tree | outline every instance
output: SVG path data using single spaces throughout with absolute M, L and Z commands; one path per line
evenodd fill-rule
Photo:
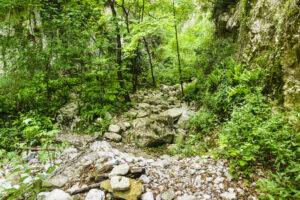
M 182 75 L 181 65 L 180 52 L 179 48 L 178 33 L 177 29 L 176 14 L 175 4 L 174 0 L 173 0 L 172 5 L 173 12 L 174 22 L 175 35 L 176 39 L 177 54 L 178 62 L 178 69 L 180 78 L 180 82 L 181 88 L 182 96 L 184 96 L 183 84 Z

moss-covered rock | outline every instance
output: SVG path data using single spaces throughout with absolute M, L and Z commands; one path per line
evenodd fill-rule
M 101 188 L 113 194 L 113 196 L 119 198 L 127 200 L 136 200 L 141 196 L 142 192 L 142 183 L 133 179 L 130 179 L 130 189 L 126 191 L 113 191 L 113 189 L 111 187 L 110 180 L 103 181 L 101 184 Z

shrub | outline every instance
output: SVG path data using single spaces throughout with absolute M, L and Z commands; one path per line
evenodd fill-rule
M 282 114 L 278 113 L 272 113 L 270 107 L 266 102 L 266 98 L 259 93 L 255 93 L 245 96 L 245 102 L 239 107 L 234 107 L 230 120 L 225 123 L 220 132 L 220 138 L 219 142 L 224 149 L 223 154 L 231 160 L 231 172 L 235 175 L 244 175 L 249 176 L 253 170 L 253 166 L 257 163 L 261 163 L 265 166 L 270 166 L 273 173 L 273 177 L 270 181 L 265 181 L 266 187 L 265 191 L 271 192 L 275 199 L 299 197 L 296 191 L 297 189 L 297 180 L 299 180 L 299 166 L 297 162 L 299 163 L 299 155 L 297 158 L 297 149 L 299 149 L 299 143 L 293 133 L 292 128 L 287 122 Z M 284 192 L 280 192 L 280 190 L 271 191 L 272 184 L 277 186 L 284 190 Z

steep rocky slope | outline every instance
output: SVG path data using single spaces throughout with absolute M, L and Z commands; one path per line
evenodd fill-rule
M 250 62 L 256 61 L 263 65 L 263 62 L 266 66 L 271 66 L 269 74 L 278 74 L 274 79 L 282 79 L 282 84 L 280 80 L 270 80 L 276 83 L 272 89 L 274 91 L 278 88 L 282 88 L 284 97 L 284 105 L 289 108 L 296 109 L 300 104 L 300 16 L 300 2 L 296 0 L 283 1 L 281 0 L 239 0 L 235 1 L 223 1 L 222 7 L 216 8 L 214 15 L 216 21 L 217 29 L 220 35 L 234 37 L 238 41 L 240 58 L 246 62 Z

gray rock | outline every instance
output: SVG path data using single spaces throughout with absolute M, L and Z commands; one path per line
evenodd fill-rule
M 125 175 L 128 173 L 130 168 L 128 164 L 120 164 L 122 165 L 115 166 L 112 171 L 111 170 L 110 176 Z
M 113 159 L 115 160 L 111 160 L 105 163 L 104 162 L 104 166 L 111 165 L 111 166 L 115 165 L 119 165 L 120 161 L 119 163 L 119 160 Z
M 142 200 L 154 200 L 154 197 L 152 192 L 147 192 L 142 195 Z
M 196 200 L 196 197 L 192 195 L 185 195 L 177 197 L 177 200 Z
M 132 125 L 128 122 L 124 122 L 124 127 L 125 125 L 126 129 L 129 129 L 131 126 Z
M 51 187 L 57 188 L 61 188 L 69 181 L 68 177 L 67 177 L 63 175 L 59 175 L 55 176 L 49 180 Z
M 110 125 L 108 129 L 110 133 L 111 132 L 114 133 L 118 133 L 118 135 L 121 131 L 121 128 L 117 125 Z
M 115 191 L 127 191 L 130 187 L 130 182 L 128 178 L 120 176 L 115 176 L 111 178 L 110 182 L 111 188 Z
M 163 193 L 161 197 L 162 199 L 163 200 L 173 200 L 175 198 L 175 194 L 174 190 L 170 189 L 169 190 Z
M 120 142 L 122 140 L 122 136 L 119 135 L 119 134 L 111 132 L 106 132 L 103 137 L 111 141 L 118 142 Z
M 88 193 L 85 199 L 86 200 L 105 200 L 105 193 L 102 191 L 98 189 L 91 189 Z
M 22 161 L 24 162 L 28 162 L 32 159 L 36 157 L 37 153 L 35 152 L 30 151 L 27 153 L 28 152 L 23 153 L 26 155 L 23 155 Z
M 168 110 L 160 114 L 160 116 L 170 118 L 174 121 L 173 122 L 179 119 L 179 118 L 182 114 L 183 113 L 182 109 L 177 108 L 173 108 Z
M 73 198 L 67 193 L 62 190 L 58 189 L 56 189 L 50 192 L 43 192 L 39 194 L 38 195 L 37 199 L 40 200 L 73 200 Z
M 132 125 L 131 134 L 136 143 L 141 146 L 146 146 L 150 147 L 152 146 L 156 146 L 168 143 L 172 143 L 175 133 L 172 128 L 172 124 L 170 123 L 169 123 L 168 119 L 163 119 L 159 116 L 157 115 L 153 115 L 149 118 L 140 118 L 133 120 Z
M 60 125 L 62 125 L 67 126 L 71 124 L 76 115 L 76 111 L 78 107 L 78 106 L 77 102 L 74 102 L 70 103 L 61 108 L 58 112 L 57 120 Z

